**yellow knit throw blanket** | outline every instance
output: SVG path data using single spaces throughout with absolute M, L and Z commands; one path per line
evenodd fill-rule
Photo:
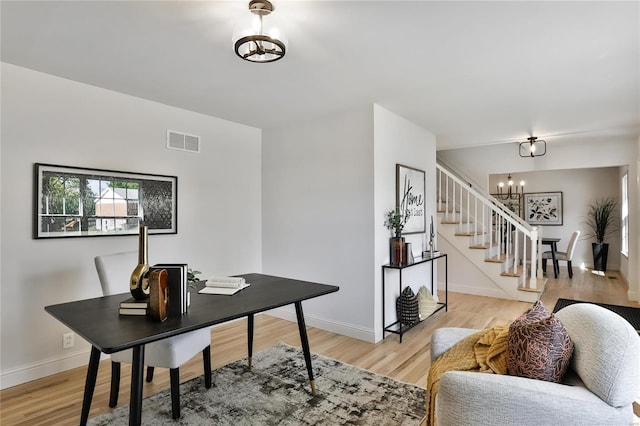
M 448 371 L 468 371 L 501 374 L 507 374 L 506 354 L 509 325 L 501 325 L 477 332 L 461 340 L 436 360 L 431 366 L 429 371 L 426 396 L 427 426 L 435 426 L 435 399 L 438 389 L 441 376 Z

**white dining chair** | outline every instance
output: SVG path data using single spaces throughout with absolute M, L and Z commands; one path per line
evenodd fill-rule
M 172 407 L 172 416 L 175 420 L 180 417 L 179 367 L 199 352 L 202 352 L 204 368 L 205 387 L 211 388 L 211 358 L 210 354 L 211 334 L 210 328 L 207 327 L 147 344 L 145 347 L 144 364 L 148 367 L 146 381 L 151 382 L 153 377 L 154 367 L 170 368 L 170 380 Z M 138 252 L 124 252 L 94 257 L 95 265 L 104 296 L 122 293 L 129 293 L 129 283 L 132 271 L 138 263 Z M 132 349 L 122 351 L 111 354 L 111 363 L 112 369 L 109 407 L 116 407 L 118 398 L 120 379 L 120 363 L 132 363 Z M 123 295 L 123 300 L 127 299 L 131 294 Z M 145 321 L 144 317 L 139 319 Z
M 556 265 L 554 267 L 557 271 L 558 266 L 557 261 L 566 261 L 569 275 L 570 279 L 573 277 L 572 260 L 576 245 L 581 232 L 579 231 L 574 231 L 569 241 L 566 252 L 559 252 L 559 251 L 555 253 L 556 261 Z M 548 259 L 553 259 L 551 251 L 546 251 L 542 253 L 543 268 L 546 272 L 546 263 Z

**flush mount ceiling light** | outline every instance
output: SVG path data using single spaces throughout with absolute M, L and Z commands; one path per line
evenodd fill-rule
M 272 13 L 274 8 L 271 2 L 267 0 L 251 0 L 249 3 L 249 10 L 254 16 L 251 25 L 243 27 L 234 38 L 234 49 L 236 54 L 241 58 L 251 62 L 262 63 L 273 62 L 283 58 L 286 52 L 286 46 L 278 29 L 273 27 L 266 28 L 263 21 L 264 17 Z
M 519 146 L 519 153 L 521 157 L 533 157 L 542 156 L 546 154 L 546 141 L 542 140 L 537 140 L 537 137 L 530 136 L 532 137 L 527 138 L 528 142 L 521 142 Z

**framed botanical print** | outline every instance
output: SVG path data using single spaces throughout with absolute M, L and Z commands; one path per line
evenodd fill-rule
M 542 193 L 527 193 L 524 195 L 525 221 L 532 225 L 563 225 L 563 196 L 562 192 L 544 192 Z
M 396 164 L 396 206 L 403 215 L 409 212 L 409 217 L 403 229 L 402 234 L 424 233 L 426 229 L 425 200 L 425 172 L 405 165 Z

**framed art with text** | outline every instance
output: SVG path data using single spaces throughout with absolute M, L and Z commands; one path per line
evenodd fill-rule
M 543 193 L 528 193 L 524 194 L 525 221 L 532 225 L 563 225 L 563 196 L 562 192 L 545 192 Z
M 160 175 L 93 169 L 36 163 L 34 169 L 33 237 L 37 239 L 44 238 L 108 236 L 138 234 L 140 222 L 146 225 L 150 234 L 177 234 L 177 177 Z
M 396 206 L 403 215 L 407 212 L 410 214 L 409 218 L 404 227 L 402 234 L 424 233 L 426 229 L 425 198 L 425 172 L 405 165 L 396 164 Z

